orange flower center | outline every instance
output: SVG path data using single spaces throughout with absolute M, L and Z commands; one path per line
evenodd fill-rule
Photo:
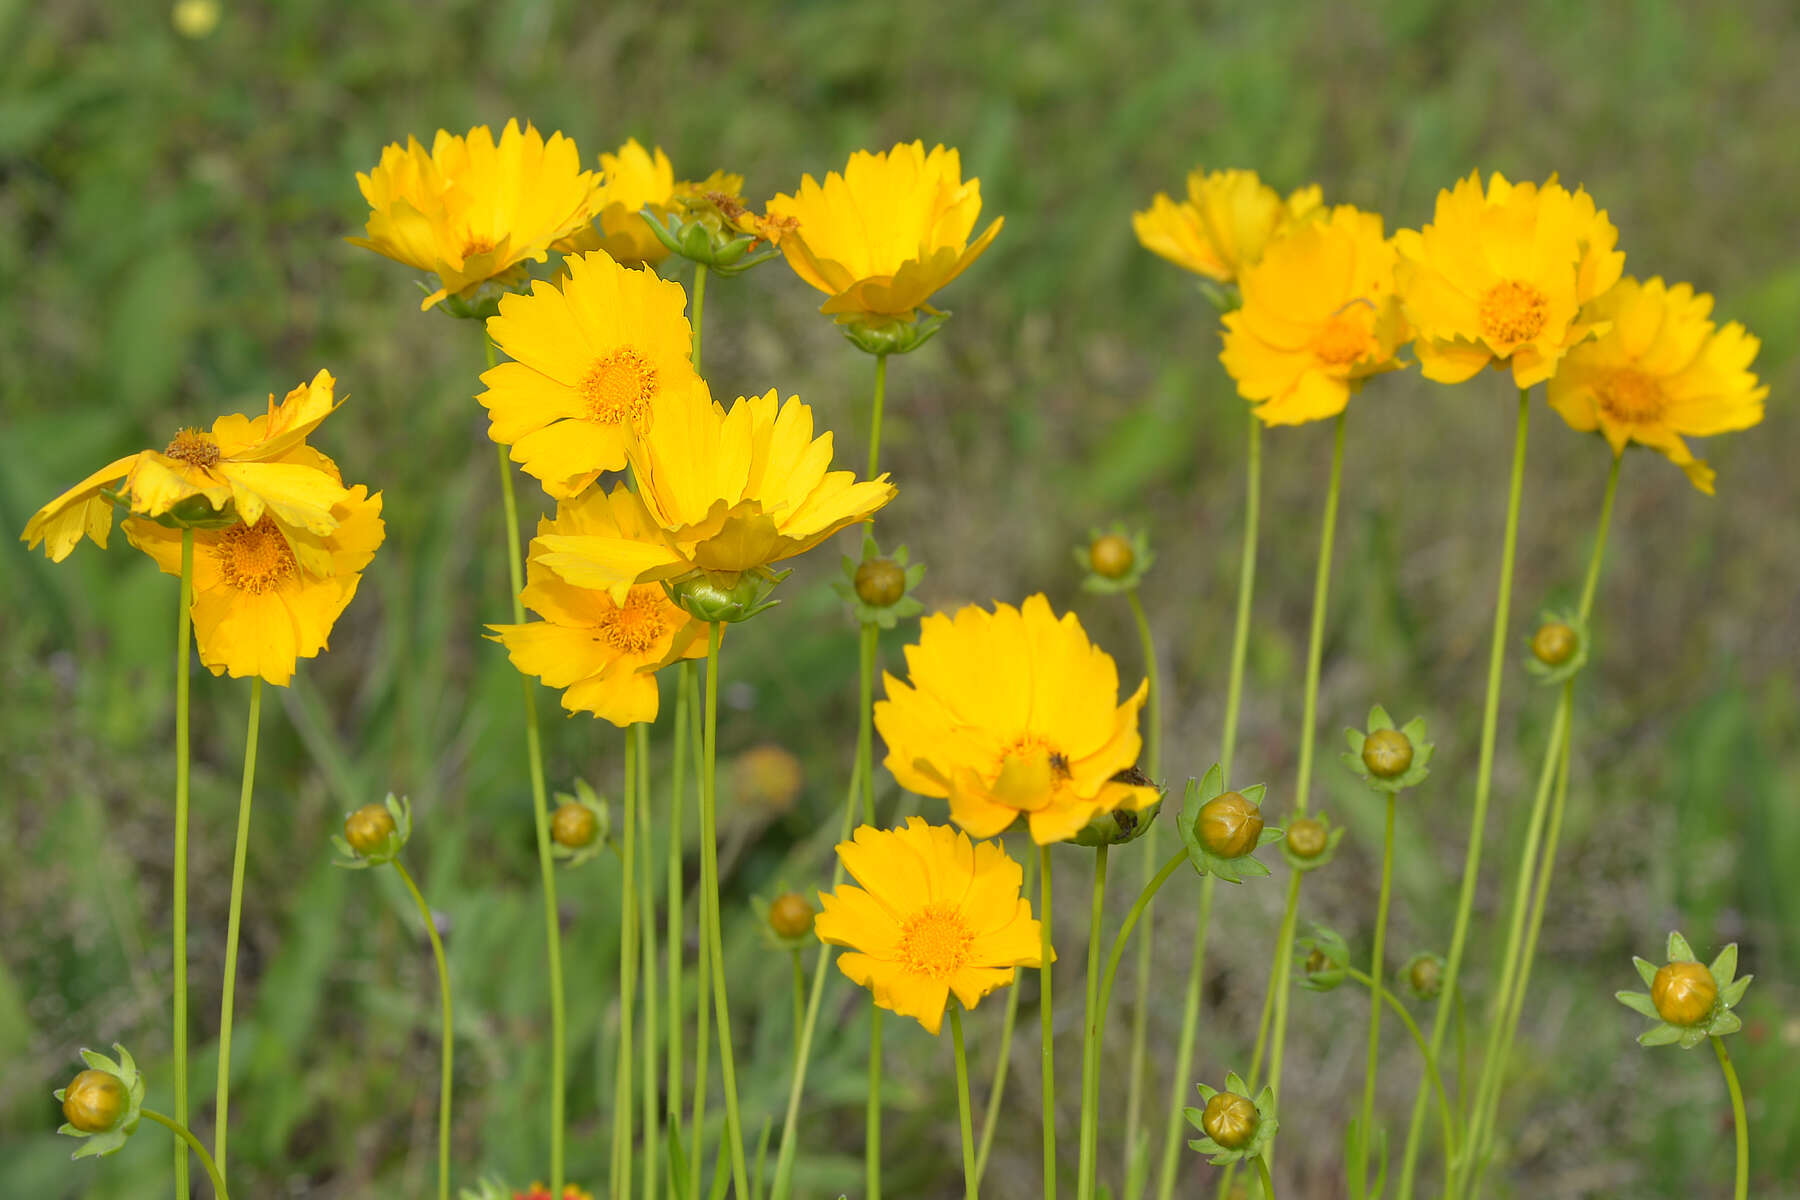
M 598 424 L 613 425 L 629 422 L 635 432 L 647 432 L 657 384 L 656 371 L 638 350 L 624 346 L 597 359 L 578 384 L 578 389 L 588 408 L 588 419 Z
M 1019 737 L 1001 754 L 1002 767 L 1016 759 L 1030 760 L 1039 759 L 1046 761 L 1055 780 L 1059 782 L 1070 780 L 1072 773 L 1067 755 L 1039 735 L 1027 734 Z
M 946 981 L 968 962 L 974 936 L 958 909 L 948 905 L 930 905 L 904 919 L 898 946 L 898 959 L 908 973 Z
M 491 252 L 494 248 L 494 244 L 490 239 L 472 236 L 467 239 L 460 255 L 465 262 L 469 259 L 478 255 Z
M 164 452 L 165 456 L 202 468 L 208 468 L 217 464 L 221 457 L 217 442 L 211 434 L 189 427 L 184 427 L 178 431 L 174 439 L 169 443 Z
M 1362 358 L 1372 350 L 1372 339 L 1369 332 L 1356 322 L 1343 315 L 1334 315 L 1322 327 L 1311 343 L 1312 352 L 1321 362 L 1335 366 L 1350 364 Z
M 1655 380 L 1636 369 L 1621 368 L 1614 371 L 1596 386 L 1596 398 L 1604 413 L 1618 421 L 1630 423 L 1651 423 L 1662 417 L 1665 403 L 1661 389 Z
M 221 533 L 214 548 L 225 583 L 240 591 L 260 594 L 280 585 L 296 573 L 296 560 L 284 537 L 271 519 L 265 515 L 254 525 L 237 524 Z
M 628 594 L 625 604 L 600 617 L 597 623 L 599 638 L 623 654 L 640 655 L 648 652 L 665 632 L 668 624 L 663 611 L 666 598 L 659 585 L 633 587 Z
M 1532 285 L 1506 279 L 1485 291 L 1479 303 L 1479 318 L 1484 335 L 1492 342 L 1512 344 L 1532 340 L 1543 328 L 1547 319 L 1548 299 L 1542 291 Z

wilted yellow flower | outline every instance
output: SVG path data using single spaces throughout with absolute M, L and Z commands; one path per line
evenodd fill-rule
M 735 793 L 738 800 L 749 807 L 773 813 L 782 813 L 791 809 L 803 786 L 804 774 L 801 762 L 793 753 L 777 743 L 770 742 L 751 747 L 738 756 L 734 767 Z
M 1395 251 L 1384 235 L 1381 216 L 1340 205 L 1324 219 L 1310 221 L 1272 241 L 1261 260 L 1240 276 L 1243 306 L 1225 315 L 1223 362 L 1244 398 L 1256 402 L 1256 415 L 1269 425 L 1297 424 L 1333 416 L 1345 409 L 1350 394 L 1370 375 L 1401 368 L 1396 352 L 1407 336 L 1394 291 Z
M 654 671 L 680 658 L 706 655 L 705 627 L 672 602 L 659 584 L 632 586 L 620 602 L 604 591 L 576 587 L 558 578 L 535 557 L 542 542 L 535 540 L 522 602 L 543 619 L 523 624 L 490 625 L 518 670 L 563 691 L 562 704 L 570 712 L 586 711 L 622 727 L 656 720 L 660 702 Z M 630 491 L 621 482 L 608 495 L 596 487 L 559 505 L 555 519 L 540 518 L 537 535 L 593 535 L 656 543 L 660 535 Z
M 1188 198 L 1179 204 L 1162 192 L 1154 197 L 1150 209 L 1133 214 L 1133 226 L 1141 243 L 1149 250 L 1186 269 L 1221 283 L 1234 283 L 1245 269 L 1257 263 L 1272 238 L 1319 213 L 1322 193 L 1317 184 L 1296 190 L 1284 201 L 1275 190 L 1262 182 L 1255 171 L 1238 169 L 1204 172 L 1197 169 L 1188 175 Z
M 525 260 L 544 262 L 553 244 L 586 226 L 599 209 L 600 184 L 597 174 L 582 170 L 576 143 L 557 132 L 547 140 L 529 123 L 521 133 L 516 120 L 509 120 L 497 145 L 488 126 L 477 126 L 465 137 L 439 130 L 429 154 L 416 139 L 386 147 L 375 170 L 356 177 L 371 210 L 365 237 L 346 240 L 439 277 L 440 286 L 422 301 L 425 310 L 452 295 L 467 294 L 489 279 L 505 275 Z
M 1488 365 L 1510 364 L 1517 387 L 1525 388 L 1549 379 L 1568 348 L 1605 329 L 1604 324 L 1581 308 L 1615 284 L 1622 270 L 1624 255 L 1614 249 L 1618 232 L 1584 189 L 1570 193 L 1552 178 L 1543 185 L 1511 183 L 1495 172 L 1484 195 L 1477 171 L 1449 190 L 1439 191 L 1433 222 L 1420 230 L 1400 230 L 1394 239 L 1401 258 L 1395 273 L 1405 314 L 1416 336 L 1415 348 L 1425 377 L 1445 383 L 1463 382 Z
M 111 529 L 113 500 L 103 493 L 111 490 L 133 513 L 156 519 L 171 514 L 192 522 L 232 507 L 239 519 L 253 526 L 267 515 L 302 563 L 317 575 L 330 572 L 329 561 L 316 547 L 316 537 L 330 533 L 338 520 L 333 510 L 347 497 L 336 470 L 324 456 L 306 445 L 305 439 L 334 408 L 332 375 L 322 369 L 310 382 L 295 387 L 278 405 L 271 394 L 267 414 L 252 419 L 235 413 L 217 418 L 211 432 L 182 428 L 163 451 L 144 450 L 112 462 L 44 506 L 28 522 L 21 537 L 33 548 L 41 541 L 53 562 L 64 559 L 85 534 L 104 548 Z
M 905 648 L 911 685 L 884 673 L 886 698 L 874 706 L 874 721 L 889 749 L 884 763 L 903 787 L 920 795 L 948 798 L 952 820 L 975 837 L 995 837 L 1025 813 L 1034 842 L 1046 844 L 1073 837 L 1092 817 L 1124 807 L 1138 812 L 1159 800 L 1156 788 L 1113 781 L 1115 774 L 1136 764 L 1140 749 L 1139 711 L 1147 697 L 1147 681 L 1121 705 L 1115 660 L 1090 642 L 1073 612 L 1058 619 L 1042 594 L 1029 597 L 1019 609 L 1000 603 L 992 614 L 976 606 L 923 618 L 918 643 Z
M 192 619 L 201 662 L 216 675 L 257 676 L 276 686 L 288 685 L 298 658 L 311 658 L 326 649 L 332 626 L 356 593 L 360 576 L 384 538 L 381 497 L 358 484 L 334 508 L 335 526 L 328 535 L 299 534 L 311 551 L 303 561 L 269 516 L 227 528 L 195 530 Z M 149 554 L 165 574 L 181 575 L 181 532 L 135 516 L 123 522 L 131 543 Z M 315 575 L 304 561 L 324 562 L 326 571 Z
M 1003 226 L 1004 217 L 996 218 L 972 243 L 968 240 L 982 208 L 978 179 L 962 180 L 959 152 L 939 145 L 928 153 L 917 140 L 879 153 L 856 151 L 850 157 L 843 174 L 828 172 L 823 186 L 805 174 L 796 195 L 779 194 L 767 204 L 769 218 L 798 222 L 777 238 L 790 265 L 802 279 L 829 297 L 820 310 L 846 320 L 869 316 L 909 319 L 935 292 L 953 280 L 984 251 Z
M 477 399 L 489 410 L 491 439 L 512 446 L 510 455 L 555 498 L 576 496 L 602 473 L 624 468 L 628 443 L 649 431 L 665 393 L 700 386 L 691 363 L 692 329 L 685 315 L 686 294 L 679 284 L 659 279 L 652 271 L 622 267 L 602 251 L 568 258 L 569 277 L 560 284 L 534 281 L 531 293 L 502 296 L 499 313 L 487 321 L 488 336 L 515 361 L 499 363 L 480 377 L 487 388 Z
M 710 399 L 704 384 L 696 379 L 690 387 L 664 394 L 651 427 L 627 447 L 640 489 L 638 496 L 661 535 L 659 543 L 601 534 L 552 534 L 537 538 L 535 558 L 572 585 L 611 591 L 616 601 L 635 583 L 708 575 L 730 588 L 742 574 L 803 553 L 850 524 L 867 520 L 896 493 L 886 474 L 859 483 L 850 470 L 830 471 L 833 435 L 813 436 L 812 411 L 795 396 L 778 406 L 775 390 L 753 399 L 739 398 L 728 413 Z
M 823 908 L 813 925 L 821 941 L 851 950 L 838 958 L 839 969 L 851 980 L 870 989 L 877 1006 L 915 1019 L 936 1036 L 951 993 L 969 1010 L 990 992 L 1013 983 L 1017 968 L 1042 966 L 1041 929 L 1021 893 L 1022 871 L 997 842 L 972 843 L 968 835 L 912 817 L 903 829 L 887 831 L 864 825 L 836 849 L 846 869 L 861 887 L 846 885 L 820 897 Z
M 582 250 L 597 246 L 626 265 L 654 265 L 667 257 L 669 250 L 655 235 L 641 212 L 645 207 L 666 216 L 684 198 L 697 198 L 713 192 L 734 201 L 742 191 L 742 176 L 718 171 L 705 180 L 676 182 L 671 162 L 660 146 L 648 151 L 633 137 L 614 153 L 601 152 L 602 182 L 600 190 L 599 231 L 596 239 L 576 243 Z
M 1601 432 L 1617 455 L 1632 441 L 1659 450 L 1684 470 L 1695 487 L 1711 495 L 1715 472 L 1688 451 L 1682 436 L 1705 436 L 1748 428 L 1760 422 L 1768 390 L 1749 369 L 1761 343 L 1735 321 L 1720 329 L 1709 319 L 1714 299 L 1684 283 L 1669 287 L 1658 277 L 1643 283 L 1627 277 L 1588 308 L 1592 318 L 1611 325 L 1605 335 L 1571 349 L 1548 386 L 1548 400 L 1575 430 Z

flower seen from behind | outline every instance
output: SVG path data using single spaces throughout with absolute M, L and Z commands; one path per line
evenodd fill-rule
M 1668 287 L 1659 277 L 1643 283 L 1627 277 L 1589 307 L 1593 318 L 1611 325 L 1603 336 L 1572 349 L 1548 386 L 1548 400 L 1573 429 L 1602 434 L 1616 455 L 1632 442 L 1658 450 L 1684 470 L 1696 489 L 1712 494 L 1714 471 L 1691 454 L 1683 439 L 1750 428 L 1761 421 L 1768 390 L 1750 369 L 1761 343 L 1736 321 L 1719 328 L 1710 318 L 1714 299 L 1684 283 Z
M 1294 191 L 1285 200 L 1253 171 L 1237 169 L 1207 172 L 1196 169 L 1187 176 L 1187 199 L 1178 203 L 1162 192 L 1155 196 L 1149 209 L 1133 214 L 1133 227 L 1141 243 L 1152 252 L 1188 270 L 1224 285 L 1236 282 L 1245 270 L 1259 261 L 1271 239 L 1318 215 L 1322 194 L 1317 184 Z
M 996 836 L 1025 815 L 1034 841 L 1041 845 L 1074 837 L 1094 816 L 1121 808 L 1140 811 L 1160 801 L 1158 788 L 1115 780 L 1114 775 L 1136 763 L 1140 750 L 1139 714 L 1147 696 L 1147 682 L 1120 704 L 1117 666 L 1110 656 L 1091 643 L 1073 612 L 1058 619 L 1042 594 L 1029 597 L 1019 609 L 1000 603 L 992 613 L 976 606 L 923 618 L 917 644 L 905 648 L 909 682 L 884 674 L 886 697 L 875 705 L 874 721 L 888 747 L 885 764 L 902 786 L 921 795 L 948 799 L 951 819 L 974 837 Z
M 870 989 L 878 1006 L 916 1019 L 935 1036 L 952 993 L 969 1010 L 987 993 L 1013 983 L 1017 968 L 1042 966 L 1041 928 L 1021 894 L 1022 870 L 996 842 L 972 842 L 969 835 L 913 817 L 903 829 L 887 831 L 864 825 L 836 851 L 857 886 L 846 884 L 821 897 L 822 909 L 814 921 L 814 930 L 825 943 L 846 948 L 837 963 L 847 978 Z
M 647 208 L 660 217 L 678 208 L 682 199 L 715 193 L 734 201 L 742 190 L 742 176 L 717 171 L 703 182 L 677 181 L 669 158 L 659 146 L 648 150 L 633 137 L 612 153 L 602 152 L 598 158 L 602 169 L 598 211 L 598 235 L 592 242 L 625 265 L 655 265 L 671 252 L 653 232 L 642 211 Z M 592 248 L 585 239 L 577 243 L 584 249 Z

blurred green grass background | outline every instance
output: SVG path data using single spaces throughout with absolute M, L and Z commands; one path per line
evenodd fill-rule
M 446 925 L 459 1000 L 456 1177 L 543 1175 L 545 998 L 515 673 L 478 631 L 507 612 L 492 450 L 474 394 L 481 355 L 476 329 L 419 313 L 407 270 L 343 243 L 367 215 L 353 181 L 387 142 L 516 117 L 575 136 L 586 160 L 632 136 L 667 147 L 682 175 L 738 169 L 756 200 L 901 138 L 957 145 L 1005 233 L 943 299 L 957 316 L 929 347 L 893 365 L 884 453 L 902 491 L 879 525 L 930 565 L 923 598 L 939 607 L 1047 591 L 1139 672 L 1123 606 L 1077 593 L 1066 547 L 1113 517 L 1148 524 L 1161 557 L 1144 589 L 1169 683 L 1168 773 L 1201 773 L 1216 755 L 1241 505 L 1241 408 L 1216 362 L 1215 320 L 1186 277 L 1136 246 L 1128 216 L 1196 164 L 1238 165 L 1418 224 L 1439 188 L 1474 167 L 1585 183 L 1618 223 L 1630 273 L 1689 280 L 1764 338 L 1767 423 L 1701 449 L 1721 473 L 1710 501 L 1657 457 L 1630 457 L 1601 598 L 1598 659 L 1584 683 L 1565 849 L 1505 1107 L 1498 1194 L 1725 1195 L 1730 1115 L 1710 1061 L 1632 1045 L 1637 1021 L 1610 998 L 1678 924 L 1703 952 L 1735 938 L 1756 975 L 1737 1052 L 1750 1094 L 1756 1196 L 1800 1196 L 1794 967 L 1800 952 L 1800 748 L 1795 747 L 1800 523 L 1790 459 L 1800 283 L 1793 224 L 1800 18 L 1785 0 L 1711 6 L 1645 2 L 1296 4 L 688 5 L 226 3 L 210 37 L 180 37 L 162 4 L 0 4 L 0 523 L 8 529 L 97 464 L 332 369 L 349 401 L 316 440 L 387 499 L 388 539 L 332 643 L 265 714 L 240 988 L 232 1169 L 244 1196 L 420 1196 L 431 1182 L 437 1011 L 430 962 L 396 879 L 332 870 L 326 839 L 345 810 L 392 789 L 412 795 L 421 827 L 409 855 Z M 127 1042 L 166 1104 L 172 584 L 119 539 L 56 567 L 1 538 L 0 1195 L 104 1199 L 164 1191 L 169 1149 L 153 1130 L 102 1164 L 70 1166 L 49 1092 L 73 1071 L 77 1046 Z M 1446 390 L 1409 375 L 1381 380 L 1354 404 L 1320 723 L 1324 748 L 1374 700 L 1433 719 L 1437 773 L 1407 809 L 1391 946 L 1442 948 L 1461 866 L 1513 405 L 1497 377 Z M 851 537 L 801 563 L 777 610 L 729 639 L 725 751 L 774 740 L 801 756 L 807 784 L 785 814 L 730 806 L 728 932 L 751 1132 L 786 1094 L 787 961 L 761 947 L 750 894 L 821 882 L 853 739 L 854 631 L 827 585 Z M 1330 434 L 1322 425 L 1266 437 L 1266 517 L 1241 772 L 1291 789 L 1310 578 Z M 814 311 L 818 298 L 778 264 L 710 288 L 705 361 L 715 394 L 798 392 L 855 462 L 865 446 L 868 366 Z M 196 677 L 193 932 L 196 1106 L 205 1125 L 246 683 Z M 1336 1196 L 1341 1127 L 1360 1085 L 1362 999 L 1297 993 L 1280 1164 L 1287 1196 Z M 571 1173 L 602 1182 L 613 1048 L 614 876 L 601 864 L 564 878 L 573 1035 Z M 1515 603 L 1518 630 L 1578 580 L 1607 456 L 1537 403 Z M 960 1195 L 948 1051 L 901 1023 L 889 1030 L 888 1188 L 902 1196 Z M 1282 889 L 1255 883 L 1222 897 L 1210 958 L 1198 1077 L 1216 1081 L 1248 1053 Z M 864 1002 L 834 976 L 804 1124 L 801 1195 L 859 1188 Z M 1515 668 L 1507 682 L 1490 853 L 1468 973 L 1477 1024 L 1549 704 Z M 1336 866 L 1308 885 L 1306 910 L 1367 947 L 1378 811 L 1325 761 L 1318 797 L 1353 830 Z M 1037 1195 L 1035 984 L 1027 981 L 1012 1085 L 987 1192 Z M 1157 1069 L 1172 1055 L 1195 887 L 1161 901 L 1152 988 Z M 549 722 L 550 778 L 617 785 L 621 738 L 587 719 Z M 1399 1138 L 1417 1064 L 1390 1026 L 1381 1101 Z M 1001 1005 L 990 1003 L 971 1026 L 977 1086 L 986 1088 Z M 1062 1013 L 1063 1104 L 1077 1097 L 1078 1019 Z M 1074 997 L 1082 924 L 1071 907 L 1058 928 Z M 1117 1183 L 1123 1130 L 1103 1125 L 1103 1177 Z M 1084 887 L 1072 855 L 1061 895 Z

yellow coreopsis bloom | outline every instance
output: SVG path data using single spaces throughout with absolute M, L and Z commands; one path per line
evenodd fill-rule
M 192 619 L 201 661 L 216 675 L 257 676 L 276 686 L 288 685 L 299 658 L 311 658 L 326 649 L 332 626 L 358 590 L 360 575 L 383 540 L 382 498 L 358 484 L 334 508 L 335 524 L 329 535 L 300 535 L 314 552 L 307 557 L 326 566 L 319 574 L 309 570 L 268 515 L 224 529 L 195 530 Z M 123 522 L 131 543 L 151 555 L 165 574 L 181 575 L 181 532 L 135 516 Z M 335 477 L 336 467 L 319 455 Z
M 1004 217 L 998 217 L 972 242 L 968 241 L 982 208 L 978 179 L 962 180 L 959 151 L 938 145 L 927 154 L 920 140 L 881 152 L 853 152 L 842 174 L 830 171 L 822 185 L 805 174 L 796 195 L 778 194 L 766 206 L 770 218 L 785 223 L 778 244 L 799 277 L 829 297 L 820 310 L 846 321 L 871 317 L 910 320 L 935 292 L 953 280 L 984 251 L 1003 226 Z
M 1022 871 L 997 842 L 972 843 L 968 835 L 912 817 L 903 829 L 887 831 L 864 825 L 836 849 L 847 871 L 861 887 L 846 885 L 824 895 L 813 928 L 822 941 L 851 950 L 838 958 L 839 969 L 851 980 L 870 989 L 877 1006 L 916 1019 L 934 1036 L 938 1033 L 951 993 L 970 1010 L 988 993 L 1013 983 L 1017 968 L 1042 966 L 1041 929 L 1021 891 Z
M 1297 424 L 1333 416 L 1345 409 L 1349 396 L 1369 375 L 1401 368 L 1396 352 L 1407 336 L 1394 289 L 1395 251 L 1384 235 L 1381 216 L 1340 205 L 1326 218 L 1309 222 L 1272 241 L 1261 259 L 1240 277 L 1243 305 L 1226 315 L 1222 361 L 1245 399 L 1257 402 L 1256 415 L 1268 425 Z
M 1401 258 L 1395 274 L 1405 314 L 1416 335 L 1415 348 L 1425 377 L 1449 384 L 1464 381 L 1487 365 L 1511 365 L 1515 382 L 1522 389 L 1550 378 L 1568 348 L 1605 329 L 1603 322 L 1583 313 L 1582 307 L 1614 285 L 1621 273 L 1625 255 L 1614 249 L 1618 232 L 1584 189 L 1569 192 L 1552 178 L 1543 185 L 1513 184 L 1494 172 L 1484 193 L 1477 171 L 1440 193 L 1432 223 L 1419 230 L 1400 230 L 1394 237 Z
M 1588 308 L 1592 318 L 1611 325 L 1605 335 L 1571 349 L 1548 385 L 1548 401 L 1575 430 L 1601 432 L 1617 455 L 1632 441 L 1658 450 L 1683 469 L 1697 489 L 1712 494 L 1714 471 L 1689 452 L 1682 436 L 1705 436 L 1748 428 L 1761 421 L 1768 389 L 1750 369 L 1761 343 L 1735 321 L 1719 329 L 1710 318 L 1714 299 L 1684 283 L 1669 287 L 1658 277 L 1642 283 L 1627 277 Z
M 666 258 L 670 250 L 654 235 L 641 211 L 647 207 L 660 215 L 669 213 L 683 197 L 700 197 L 714 192 L 735 202 L 742 189 L 742 176 L 719 171 L 702 181 L 676 181 L 671 162 L 660 146 L 648 151 L 633 137 L 614 153 L 600 153 L 602 172 L 597 245 L 624 265 L 654 265 Z
M 235 413 L 217 418 L 210 432 L 182 428 L 163 451 L 144 450 L 111 462 L 40 509 L 28 522 L 21 537 L 33 548 L 42 541 L 51 560 L 62 561 L 85 535 L 105 548 L 111 528 L 115 501 L 141 516 L 198 521 L 232 507 L 239 519 L 253 526 L 267 516 L 310 571 L 325 573 L 330 566 L 316 545 L 316 537 L 330 533 L 336 524 L 335 508 L 347 494 L 329 460 L 306 445 L 306 438 L 335 407 L 333 377 L 323 369 L 309 382 L 296 387 L 279 403 L 270 395 L 267 413 L 253 419 Z
M 729 589 L 743 576 L 804 552 L 850 524 L 867 520 L 896 494 L 886 475 L 859 483 L 850 470 L 831 471 L 832 434 L 814 437 L 812 411 L 795 396 L 778 405 L 775 390 L 753 399 L 739 398 L 728 413 L 712 400 L 698 380 L 688 389 L 667 394 L 650 429 L 631 443 L 628 453 L 639 484 L 638 498 L 662 536 L 657 543 L 601 533 L 544 535 L 537 540 L 536 559 L 575 586 L 609 590 L 621 601 L 632 584 L 707 575 Z
M 525 260 L 544 262 L 554 244 L 586 226 L 599 210 L 600 181 L 596 173 L 582 170 L 576 143 L 557 132 L 547 140 L 529 123 L 521 133 L 516 120 L 509 120 L 497 144 L 487 126 L 476 126 L 465 138 L 440 129 L 429 152 L 415 139 L 386 147 L 375 170 L 356 177 L 371 210 L 365 237 L 346 240 L 439 277 L 440 287 L 425 298 L 420 307 L 426 310 L 449 296 L 469 293 L 489 279 L 506 275 Z
M 535 558 L 540 542 L 534 540 L 527 584 L 520 596 L 525 605 L 544 619 L 523 624 L 490 625 L 518 670 L 563 691 L 562 705 L 571 712 L 586 711 L 622 727 L 657 719 L 659 692 L 653 671 L 680 658 L 705 657 L 707 628 L 671 601 L 660 584 L 631 586 L 621 603 L 605 591 L 579 588 L 562 581 Z M 625 484 L 617 484 L 609 495 L 597 488 L 559 504 L 555 519 L 540 518 L 538 537 L 595 535 L 656 543 L 660 533 Z
M 975 837 L 996 836 L 1025 814 L 1034 841 L 1041 845 L 1072 838 L 1094 816 L 1124 807 L 1138 812 L 1159 800 L 1156 788 L 1115 781 L 1114 775 L 1136 764 L 1141 745 L 1137 719 L 1148 694 L 1146 681 L 1121 705 L 1115 660 L 1090 642 L 1073 612 L 1058 619 L 1042 594 L 1029 597 L 1019 609 L 1000 603 L 992 614 L 975 605 L 923 618 L 918 643 L 904 649 L 911 685 L 884 673 L 886 698 L 874 706 L 874 722 L 888 746 L 885 764 L 902 786 L 921 795 L 948 799 L 951 819 Z
M 500 363 L 481 376 L 488 389 L 477 398 L 490 412 L 490 438 L 513 448 L 509 454 L 555 498 L 578 495 L 603 472 L 623 469 L 631 441 L 649 432 L 664 395 L 700 385 L 691 363 L 692 334 L 682 287 L 647 270 L 622 267 L 601 250 L 568 259 L 569 276 L 560 284 L 536 280 L 530 293 L 502 296 L 498 313 L 486 322 L 490 338 L 515 361 Z
M 1133 214 L 1133 228 L 1144 247 L 1177 265 L 1222 284 L 1234 283 L 1245 269 L 1259 261 L 1271 239 L 1318 214 L 1322 193 L 1317 184 L 1296 190 L 1285 200 L 1253 171 L 1238 169 L 1204 172 L 1197 169 L 1187 176 L 1188 199 L 1178 203 L 1162 192 L 1155 196 L 1149 209 Z

